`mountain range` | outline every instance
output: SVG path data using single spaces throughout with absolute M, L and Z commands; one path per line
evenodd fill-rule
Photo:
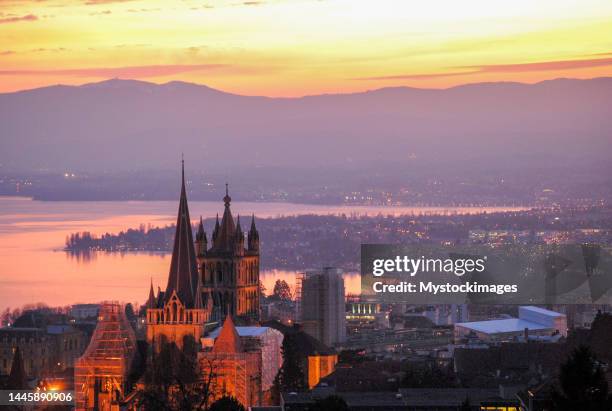
M 587 167 L 591 164 L 610 168 L 612 154 L 612 78 L 596 78 L 587 80 L 559 79 L 530 84 L 504 82 L 471 84 L 446 89 L 386 88 L 352 94 L 330 94 L 290 98 L 274 98 L 231 94 L 200 85 L 176 81 L 162 84 L 116 79 L 78 86 L 53 86 L 11 93 L 0 94 L 0 162 L 3 170 L 79 170 L 96 171 L 175 168 L 182 151 L 186 160 L 203 168 L 222 172 L 233 168 L 270 167 L 303 169 L 334 168 L 381 170 L 386 167 L 419 168 L 437 167 L 485 172 L 491 168 Z

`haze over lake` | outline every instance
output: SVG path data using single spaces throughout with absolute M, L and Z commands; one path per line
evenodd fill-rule
M 164 226 L 175 222 L 177 201 L 127 202 L 44 202 L 18 197 L 0 197 L 0 310 L 10 307 L 15 308 L 29 303 L 44 302 L 50 305 L 66 305 L 78 302 L 98 302 L 102 300 L 114 300 L 143 303 L 146 298 L 150 281 L 164 289 L 166 285 L 170 255 L 161 253 L 94 253 L 89 260 L 80 259 L 62 251 L 65 239 L 70 233 L 87 231 L 97 235 L 108 232 L 114 233 L 141 225 Z M 518 211 L 526 208 L 516 207 L 424 207 L 330 206 L 281 203 L 234 202 L 231 207 L 234 214 L 248 215 L 255 214 L 257 218 L 310 214 L 358 214 L 376 215 L 476 213 L 502 211 Z M 189 205 L 192 219 L 213 217 L 222 210 L 222 202 L 205 202 L 191 201 Z M 294 285 L 296 271 L 269 270 L 261 272 L 261 279 L 267 289 L 271 290 L 276 279 L 281 278 Z M 358 293 L 361 284 L 357 273 L 347 273 L 345 277 L 347 293 Z

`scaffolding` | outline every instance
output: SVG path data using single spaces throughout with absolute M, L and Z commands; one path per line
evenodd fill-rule
M 126 394 L 126 381 L 136 349 L 136 340 L 135 335 L 126 317 L 124 307 L 117 302 L 103 302 L 100 307 L 97 325 L 89 345 L 82 356 L 77 361 L 75 367 L 75 382 L 76 410 L 98 410 L 102 411 L 119 409 L 118 403 Z
M 298 322 L 302 320 L 302 289 L 303 285 L 304 273 L 297 273 L 296 276 L 294 296 L 295 296 L 295 305 L 296 319 Z

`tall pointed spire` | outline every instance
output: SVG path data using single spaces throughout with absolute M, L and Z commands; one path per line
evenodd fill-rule
M 242 235 L 242 231 L 240 223 L 240 217 L 239 213 L 237 217 L 236 228 L 236 233 Z
M 200 216 L 200 220 L 198 225 L 198 229 L 196 233 L 196 240 L 201 240 L 205 234 L 203 226 L 203 221 L 202 216 Z
M 202 288 L 201 277 L 202 276 L 198 275 L 195 292 L 194 308 L 197 309 L 202 309 L 203 307 L 202 294 Z
M 151 277 L 150 290 L 147 302 L 147 308 L 154 309 L 152 308 L 156 308 L 156 301 L 153 286 L 152 279 Z
M 197 268 L 192 230 L 188 207 L 186 191 L 184 168 L 184 161 L 182 158 L 181 163 L 181 190 L 174 242 L 173 250 L 167 287 L 164 296 L 167 301 L 175 291 L 182 302 L 188 308 L 192 308 L 194 301 L 194 291 L 197 280 Z
M 200 256 L 204 255 L 208 247 L 206 233 L 204 230 L 202 216 L 200 216 L 200 220 L 196 234 L 196 243 L 195 241 L 197 255 Z
M 231 202 L 231 198 L 229 195 L 229 190 L 227 182 L 226 185 L 226 193 L 223 199 L 225 205 L 224 212 L 218 232 L 215 226 L 215 231 L 217 231 L 214 242 L 213 247 L 215 251 L 229 251 L 233 250 L 234 239 L 236 228 L 230 207 Z
M 248 247 L 249 251 L 258 251 L 259 249 L 259 236 L 255 223 L 255 217 L 253 213 L 252 217 L 251 224 L 248 234 Z

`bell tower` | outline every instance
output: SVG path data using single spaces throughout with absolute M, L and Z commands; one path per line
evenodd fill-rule
M 251 222 L 251 227 L 248 233 L 247 247 L 245 249 L 245 234 L 242 230 L 239 215 L 235 222 L 231 212 L 231 197 L 226 183 L 226 194 L 223 199 L 224 209 L 223 216 L 220 223 L 218 216 L 211 238 L 211 243 L 209 248 L 203 228 L 198 230 L 196 243 L 198 268 L 202 283 L 201 291 L 205 302 L 211 301 L 213 309 L 212 314 L 215 320 L 221 320 L 229 315 L 247 322 L 259 320 L 259 235 L 256 229 L 254 217 Z

